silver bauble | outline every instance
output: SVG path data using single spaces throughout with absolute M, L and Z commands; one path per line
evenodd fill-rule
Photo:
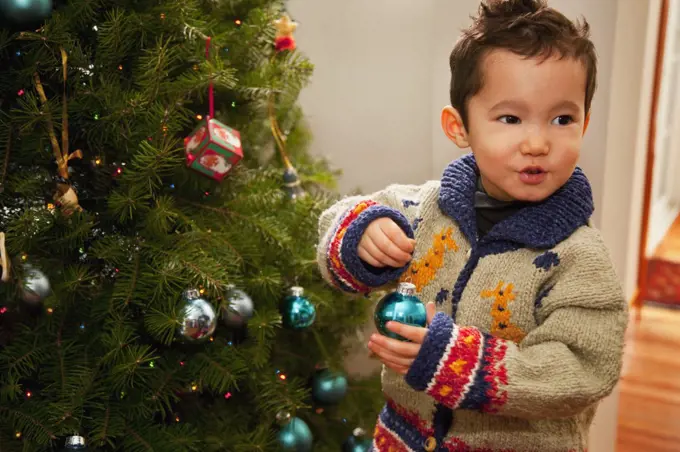
M 22 299 L 28 303 L 36 304 L 42 301 L 50 295 L 51 291 L 50 281 L 46 275 L 40 270 L 26 263 L 23 266 L 24 274 L 21 283 L 20 294 Z
M 230 287 L 227 291 L 225 298 L 220 309 L 223 322 L 228 326 L 233 327 L 244 327 L 254 314 L 254 307 L 252 299 L 244 291 Z
M 184 340 L 188 342 L 199 342 L 209 338 L 214 332 L 216 327 L 217 319 L 215 312 L 211 304 L 200 296 L 200 293 L 196 290 L 187 290 L 184 295 L 185 304 L 182 309 L 178 331 L 179 336 Z
M 65 450 L 79 450 L 84 451 L 86 446 L 85 439 L 80 436 L 71 436 L 66 439 L 65 446 Z

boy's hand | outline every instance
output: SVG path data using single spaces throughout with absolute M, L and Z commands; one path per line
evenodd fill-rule
M 388 322 L 386 326 L 391 331 L 411 341 L 412 342 L 405 342 L 389 338 L 380 334 L 376 333 L 372 335 L 368 344 L 368 348 L 389 368 L 400 374 L 405 375 L 414 361 L 428 332 L 427 328 L 416 327 L 410 326 L 396 322 Z M 435 304 L 430 302 L 426 305 L 427 313 L 427 325 L 431 323 L 436 311 Z
M 390 218 L 383 217 L 371 222 L 364 233 L 358 247 L 358 256 L 365 262 L 375 267 L 383 267 L 387 266 L 398 268 L 405 266 L 411 260 L 415 245 L 415 240 L 410 239 L 398 225 Z

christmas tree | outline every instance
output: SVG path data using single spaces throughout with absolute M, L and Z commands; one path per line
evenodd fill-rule
M 269 0 L 73 0 L 61 2 L 10 0 L 0 3 L 4 29 L 0 29 L 0 241 L 2 272 L 0 287 L 0 451 L 36 451 L 80 448 L 84 440 L 88 451 L 196 451 L 339 450 L 356 426 L 371 429 L 382 401 L 374 380 L 354 381 L 342 372 L 343 358 L 358 327 L 366 322 L 370 299 L 348 299 L 322 282 L 315 261 L 318 216 L 331 201 L 335 174 L 305 151 L 310 138 L 296 98 L 312 75 L 313 67 L 294 43 L 295 25 L 284 12 L 284 2 Z M 356 437 L 351 450 L 367 450 Z

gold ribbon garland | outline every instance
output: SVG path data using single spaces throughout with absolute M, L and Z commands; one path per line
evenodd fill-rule
M 68 130 L 69 126 L 68 117 L 67 94 L 66 90 L 67 84 L 67 68 L 68 56 L 65 50 L 60 48 L 61 55 L 63 74 L 62 128 L 61 141 L 61 147 L 55 132 L 52 117 L 48 105 L 48 100 L 38 73 L 34 72 L 34 84 L 45 113 L 45 120 L 47 124 L 47 131 L 57 164 L 59 175 L 65 182 L 69 179 L 68 168 L 68 162 L 75 158 L 82 158 L 84 153 L 79 149 L 69 154 L 69 137 Z M 57 182 L 57 191 L 54 196 L 55 201 L 59 202 L 66 208 L 65 212 L 68 213 L 72 209 L 83 211 L 79 204 L 76 192 L 70 184 L 63 182 Z

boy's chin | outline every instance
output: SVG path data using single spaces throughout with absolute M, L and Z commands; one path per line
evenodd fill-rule
M 543 189 L 539 188 L 534 188 L 529 190 L 523 190 L 519 192 L 510 194 L 514 200 L 518 202 L 537 203 L 541 202 L 545 200 L 551 196 L 556 190 Z

